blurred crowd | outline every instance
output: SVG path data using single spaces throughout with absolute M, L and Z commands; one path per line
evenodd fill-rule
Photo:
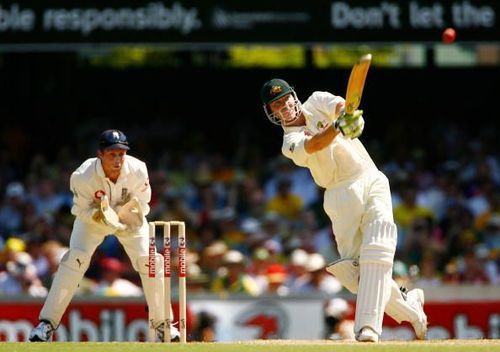
M 343 289 L 337 280 L 323 270 L 326 264 L 338 259 L 332 227 L 322 208 L 322 190 L 315 185 L 307 169 L 297 167 L 280 155 L 268 157 L 253 150 L 237 150 L 233 156 L 197 148 L 147 149 L 145 141 L 135 143 L 141 147 L 134 150 L 134 139 L 129 137 L 133 145 L 130 155 L 137 155 L 148 164 L 153 195 L 148 220 L 177 220 L 186 222 L 188 239 L 188 294 L 209 293 L 220 295 L 241 294 L 254 296 L 271 295 L 323 294 L 330 298 Z M 399 232 L 394 274 L 406 285 L 424 287 L 448 284 L 500 285 L 500 161 L 494 138 L 470 138 L 466 130 L 447 125 L 440 128 L 447 130 L 446 136 L 429 134 L 418 143 L 408 144 L 403 131 L 401 139 L 363 140 L 379 167 L 389 177 L 392 189 L 394 216 Z M 20 155 L 19 144 L 22 138 L 3 139 L 0 152 L 0 295 L 18 295 L 45 296 L 60 259 L 67 249 L 74 217 L 70 213 L 72 198 L 68 185 L 70 173 L 93 153 L 86 154 L 76 147 L 62 147 L 53 155 L 39 148 L 32 153 Z M 142 296 L 140 281 L 121 246 L 114 236 L 108 236 L 96 252 L 78 293 L 105 296 Z

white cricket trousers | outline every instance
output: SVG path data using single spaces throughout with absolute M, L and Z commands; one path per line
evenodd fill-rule
M 40 314 L 40 318 L 51 322 L 54 327 L 57 327 L 78 286 L 90 264 L 90 260 L 96 249 L 110 233 L 101 226 L 94 225 L 83 222 L 77 218 L 74 223 L 70 241 L 69 250 L 62 259 L 51 286 L 50 290 Z M 145 219 L 140 230 L 135 233 L 125 232 L 115 236 L 123 246 L 135 270 L 141 272 L 145 272 L 144 268 L 139 268 L 139 263 L 145 262 L 148 255 L 148 239 L 149 233 L 148 224 Z M 145 276 L 141 274 L 144 289 Z M 142 257 L 142 262 L 138 259 Z
M 362 237 L 369 224 L 377 220 L 381 221 L 385 221 L 393 223 L 393 214 L 391 196 L 388 178 L 383 173 L 376 169 L 372 169 L 365 172 L 354 180 L 350 180 L 344 181 L 325 191 L 324 196 L 324 209 L 332 222 L 332 226 L 336 241 L 338 250 L 341 258 L 358 258 L 360 255 L 360 249 L 363 238 Z
M 324 206 L 325 210 L 331 219 L 339 253 L 343 259 L 350 259 L 359 258 L 360 271 L 359 286 L 356 303 L 355 334 L 359 333 L 363 327 L 371 327 L 379 336 L 382 332 L 382 325 L 385 308 L 391 296 L 393 262 L 397 240 L 397 231 L 393 219 L 389 182 L 386 176 L 380 171 L 374 169 L 366 172 L 353 181 L 346 181 L 330 189 L 325 192 Z

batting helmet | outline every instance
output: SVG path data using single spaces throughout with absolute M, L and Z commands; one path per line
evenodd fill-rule
M 283 97 L 288 94 L 292 95 L 295 102 L 294 110 L 295 110 L 293 118 L 284 122 L 289 123 L 299 117 L 301 110 L 301 104 L 297 97 L 297 95 L 293 88 L 287 82 L 282 79 L 275 78 L 270 80 L 265 83 L 261 89 L 260 95 L 264 110 L 266 115 L 271 122 L 278 125 L 282 125 L 283 122 L 278 112 L 273 112 L 269 105 L 271 103 Z
M 284 80 L 275 78 L 268 81 L 264 84 L 261 90 L 261 99 L 263 104 L 266 105 L 284 96 L 293 92 L 293 88 Z

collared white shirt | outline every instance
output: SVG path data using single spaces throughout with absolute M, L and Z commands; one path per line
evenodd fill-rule
M 335 113 L 337 104 L 343 103 L 344 99 L 327 92 L 315 91 L 302 106 L 306 122 L 306 126 L 283 126 L 284 134 L 282 148 L 282 153 L 297 165 L 309 168 L 315 182 L 319 187 L 330 188 L 343 181 L 356 178 L 365 170 L 377 168 L 361 142 L 357 138 L 352 140 L 340 134 L 336 136 L 332 143 L 323 149 L 311 154 L 306 152 L 304 145 L 307 138 L 323 131 L 331 125 L 336 119 Z
M 146 164 L 143 161 L 126 154 L 119 177 L 115 184 L 106 177 L 99 158 L 92 158 L 88 159 L 72 173 L 70 180 L 70 187 L 73 194 L 73 201 L 72 214 L 79 218 L 83 221 L 93 223 L 92 216 L 99 203 L 99 199 L 105 194 L 108 196 L 111 207 L 116 210 L 133 196 L 137 197 L 145 217 L 150 212 L 149 203 L 151 199 L 151 188 L 149 182 L 148 172 Z

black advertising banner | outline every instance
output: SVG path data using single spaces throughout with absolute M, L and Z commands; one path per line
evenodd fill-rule
M 296 1 L 274 1 L 262 0 L 240 1 L 221 0 L 175 1 L 143 1 L 115 0 L 111 1 L 38 0 L 0 1 L 0 45 L 29 44 L 61 44 L 68 45 L 94 43 L 147 43 L 193 45 L 223 45 L 231 43 L 297 43 L 312 44 L 316 43 L 423 42 L 439 42 L 444 28 L 455 27 L 460 42 L 500 42 L 500 0 L 429 1 L 425 0 L 405 1 L 347 1 Z

